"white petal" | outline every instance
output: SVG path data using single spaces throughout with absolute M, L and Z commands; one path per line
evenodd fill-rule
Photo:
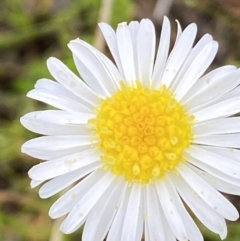
M 37 158 L 43 160 L 50 160 L 65 156 L 82 151 L 87 150 L 92 148 L 93 146 L 91 141 L 87 142 L 88 144 L 85 143 L 78 140 L 73 136 L 69 135 L 71 136 L 55 136 L 41 137 L 30 140 L 26 142 L 22 145 L 22 152 L 27 154 L 35 158 Z M 77 138 L 80 136 L 76 136 Z
M 135 21 L 131 21 L 129 24 L 129 28 L 131 36 L 133 49 L 134 62 L 136 77 L 137 80 L 141 79 L 139 78 L 138 63 L 138 48 L 137 50 L 138 44 L 138 38 L 139 24 L 140 26 L 139 22 Z
M 47 65 L 49 70 L 51 74 L 60 84 L 73 93 L 81 99 L 88 103 L 92 106 L 96 105 L 99 101 L 99 99 L 93 91 L 78 77 L 71 71 L 70 71 L 66 65 L 65 65 L 59 60 L 55 58 L 52 57 L 47 60 Z
M 142 208 L 143 203 L 142 192 L 142 188 L 141 184 L 137 183 L 133 183 L 133 184 L 128 202 L 126 211 L 123 224 L 122 232 L 121 241 L 133 241 L 131 240 L 141 241 L 142 234 L 143 230 L 143 206 Z
M 240 162 L 240 150 L 227 148 L 218 147 L 210 146 L 203 146 L 201 147 L 207 150 L 209 150 L 213 152 L 224 156 L 234 160 Z
M 80 114 L 74 113 L 69 113 L 64 111 L 54 110 L 46 110 L 44 111 L 37 111 L 29 113 L 22 117 L 20 121 L 23 126 L 31 131 L 41 134 L 46 135 L 77 135 L 86 134 L 90 135 L 91 132 L 87 125 L 88 120 L 94 117 L 94 115 L 85 113 Z
M 121 241 L 121 239 L 122 229 L 126 212 L 131 191 L 131 187 L 127 186 L 126 190 L 123 196 L 123 198 L 120 205 L 116 215 L 114 219 L 110 229 L 107 237 L 107 241 L 113 241 L 111 240 L 117 241 Z
M 184 201 L 193 212 L 200 221 L 209 229 L 213 232 L 218 233 L 222 238 L 226 237 L 227 231 L 227 229 L 225 221 L 222 217 L 205 202 L 197 194 L 194 190 L 190 188 L 189 183 L 185 182 L 181 177 L 182 176 L 177 175 L 174 173 L 169 173 L 168 175 L 170 176 L 173 183 L 178 192 Z
M 117 39 L 115 31 L 112 28 L 112 27 L 105 23 L 99 23 L 99 26 L 103 34 L 108 46 L 117 65 L 123 79 L 125 79 L 125 77 L 121 61 L 119 53 Z
M 124 80 L 119 71 L 113 62 L 105 55 L 91 45 L 86 42 L 83 41 L 79 39 L 74 40 L 77 42 L 79 42 L 85 46 L 89 49 L 92 50 L 99 60 L 104 68 L 107 72 L 111 79 L 115 82 L 116 86 L 120 87 L 120 81 Z
M 193 129 L 194 136 L 208 135 L 215 134 L 220 134 L 235 133 L 239 133 L 240 131 L 240 117 L 229 117 L 231 118 L 218 119 L 217 121 L 215 120 L 211 120 L 204 122 L 197 123 L 194 125 L 192 131 Z
M 178 42 L 180 37 L 182 33 L 182 28 L 179 21 L 177 20 L 175 20 L 177 24 L 177 33 L 176 37 L 175 44 Z
M 204 78 L 200 79 L 198 85 L 203 85 L 200 87 L 202 91 L 194 96 L 190 99 L 189 98 L 187 104 L 186 102 L 186 107 L 190 109 L 191 108 L 196 108 L 196 106 L 200 106 L 200 107 L 206 105 L 210 105 L 213 100 L 217 100 L 218 99 L 223 95 L 234 89 L 235 87 L 239 85 L 240 81 L 240 69 L 236 70 L 234 69 L 231 71 L 227 71 L 214 77 Z
M 210 72 L 199 79 L 186 94 L 183 98 L 181 102 L 184 103 L 190 104 L 192 98 L 195 98 L 199 100 L 203 98 L 205 98 L 204 97 L 203 93 L 207 93 L 209 88 L 211 89 L 212 84 L 218 82 L 223 76 L 227 75 L 233 71 L 237 69 L 236 68 L 235 66 L 224 66 L 219 68 L 218 68 Z M 214 93 L 215 92 L 211 93 L 214 94 Z
M 51 207 L 49 211 L 49 216 L 54 219 L 62 216 L 70 212 L 75 206 L 80 199 L 91 189 L 93 185 L 99 181 L 102 177 L 103 176 L 102 172 L 96 171 L 95 171 L 89 175 L 76 185 L 59 198 Z
M 134 62 L 133 49 L 130 31 L 126 23 L 120 23 L 122 24 L 118 24 L 118 27 L 116 32 L 119 54 L 121 60 L 121 64 L 123 68 L 124 73 L 126 82 L 130 84 L 134 83 L 136 79 L 136 76 Z
M 194 109 L 188 111 L 195 117 L 195 121 L 198 122 L 207 120 L 221 117 L 225 117 L 233 115 L 239 112 L 240 110 L 240 97 L 233 97 L 235 98 L 228 99 L 224 101 L 214 104 L 200 110 L 196 111 L 194 111 Z
M 173 232 L 172 231 L 165 216 L 161 206 L 160 207 L 160 214 L 162 218 L 163 227 L 164 231 L 165 240 L 163 241 L 176 241 L 176 239 Z
M 184 224 L 185 228 L 187 232 L 188 238 L 190 240 L 199 241 L 203 241 L 203 237 L 199 229 L 185 208 L 179 196 L 174 187 L 174 182 L 171 182 L 171 176 L 170 178 L 167 174 L 165 180 L 167 187 L 168 185 L 168 191 L 173 200 L 170 201 L 174 202 L 175 205 L 179 213 Z
M 111 79 L 115 82 L 116 86 L 120 87 L 120 83 L 123 79 L 119 71 L 112 61 L 99 51 L 95 49 L 95 53 L 99 58 L 101 60 L 102 64 L 107 72 Z M 86 46 L 86 43 L 85 44 Z
M 188 159 L 188 163 L 190 163 L 208 173 L 215 177 L 224 181 L 230 184 L 240 186 L 240 180 L 228 175 L 223 172 L 220 171 L 214 167 L 208 164 L 210 163 L 205 163 L 201 161 L 198 159 L 194 158 L 191 156 L 186 154 L 186 156 Z
M 138 77 L 141 82 L 144 86 L 149 86 L 151 79 L 152 72 L 154 60 L 155 50 L 155 40 L 156 42 L 155 29 L 153 24 L 150 20 L 146 19 L 143 19 L 140 23 L 138 34 L 137 50 L 138 54 Z
M 97 170 L 96 172 L 100 172 L 102 176 L 96 183 L 92 183 L 92 187 L 85 193 L 75 206 L 70 212 L 66 219 L 65 219 L 60 228 L 64 233 L 71 233 L 73 232 L 81 226 L 85 220 L 87 216 L 91 210 L 101 197 L 108 189 L 113 187 L 115 183 L 114 180 L 116 176 L 109 172 L 110 171 Z
M 60 94 L 56 95 L 51 92 L 51 88 L 50 90 L 37 89 L 34 89 L 27 93 L 27 97 L 43 102 L 59 109 L 71 112 L 91 113 L 92 113 L 92 110 L 78 102 L 73 99 Z
M 158 50 L 154 67 L 153 72 L 152 79 L 153 83 L 152 81 L 153 88 L 159 88 L 161 81 L 162 76 L 165 68 L 169 50 L 170 40 L 171 28 L 170 23 L 168 18 L 164 16 L 162 27 L 160 40 Z
M 89 77 L 84 78 L 85 75 L 82 75 L 83 73 L 81 69 L 81 65 L 78 65 L 79 71 L 79 72 L 90 87 L 97 93 L 105 97 L 107 93 L 111 94 L 117 90 L 117 86 L 109 73 L 108 69 L 102 64 L 102 61 L 99 56 L 96 50 L 92 47 L 91 48 L 84 42 L 80 40 L 72 40 L 68 45 L 68 46 L 74 55 L 79 59 L 80 63 L 85 66 L 84 71 L 84 72 L 89 72 L 93 75 L 94 75 L 94 79 L 88 78 Z M 90 74 L 86 73 L 86 76 L 90 76 L 88 75 Z
M 112 190 L 109 190 L 109 194 L 107 191 L 101 198 L 93 209 L 90 213 L 84 226 L 83 234 L 82 236 L 82 240 L 104 240 L 109 229 L 111 225 L 115 215 L 116 214 L 124 193 L 127 183 L 122 179 L 124 178 L 120 178 L 120 180 L 116 181 Z
M 220 134 L 218 135 L 199 136 L 197 136 L 195 137 L 193 143 L 208 145 L 223 147 L 238 148 L 239 148 L 240 144 L 240 134 Z
M 34 188 L 38 186 L 44 182 L 42 179 L 41 181 L 32 179 L 30 183 L 31 188 Z
M 188 69 L 190 69 L 189 67 L 196 58 L 205 47 L 211 42 L 212 42 L 212 38 L 211 35 L 207 34 L 205 34 L 197 43 L 192 49 L 189 54 L 182 66 L 173 82 L 171 86 L 171 89 L 175 91 L 176 88 L 183 79 L 184 82 L 184 78 L 183 77 Z
M 174 79 L 177 73 L 181 67 L 189 53 L 191 49 L 196 36 L 197 28 L 195 24 L 190 24 L 183 32 L 180 37 L 179 40 L 174 47 L 168 59 L 168 60 L 164 73 L 162 77 L 162 81 L 161 83 L 166 85 L 168 88 Z
M 212 187 L 196 174 L 185 164 L 182 163 L 177 166 L 177 170 L 185 181 L 189 184 L 198 195 L 213 209 L 225 218 L 232 221 L 236 220 L 239 216 L 238 212 L 234 206 L 224 197 Z
M 78 102 L 84 102 L 88 107 L 91 107 L 91 105 L 89 106 L 89 104 L 78 97 L 68 90 L 63 86 L 57 82 L 49 79 L 43 78 L 37 81 L 34 87 L 39 90 L 44 90 L 48 91 L 51 90 L 51 93 L 54 95 L 59 96 L 57 95 L 65 96 Z
M 232 177 L 240 179 L 240 163 L 237 162 L 226 157 L 224 157 L 218 154 L 204 149 L 200 147 L 195 146 L 191 146 L 191 148 L 186 149 L 185 152 L 187 153 L 194 158 L 195 158 L 209 165 L 226 174 Z
M 98 163 L 100 158 L 99 153 L 93 149 L 89 149 L 91 150 L 81 151 L 83 152 L 73 154 L 69 156 L 67 156 L 39 164 L 34 166 L 30 169 L 28 173 L 30 177 L 31 178 L 37 180 L 45 180 L 53 178 L 73 171 L 93 163 Z
M 74 171 L 64 174 L 53 179 L 49 181 L 42 186 L 39 191 L 39 194 L 41 198 L 47 198 L 52 196 L 61 191 L 75 182 L 101 166 L 103 164 L 100 162 L 97 162 L 90 164 L 83 167 Z
M 216 103 L 220 101 L 224 101 L 230 99 L 230 98 L 239 97 L 240 93 L 240 88 L 238 85 L 236 88 L 231 91 L 230 91 L 227 93 L 223 95 L 217 100 L 213 101 L 213 103 Z
M 45 136 L 32 139 L 26 142 L 22 145 L 21 151 L 33 157 L 44 160 L 48 160 L 64 156 L 92 148 L 92 146 L 94 142 L 90 136 L 81 136 L 77 135 L 71 136 L 73 135 L 69 135 L 65 136 Z
M 146 241 L 157 240 L 165 240 L 164 230 L 163 228 L 161 212 L 160 211 L 158 198 L 156 192 L 154 185 L 150 184 L 148 184 L 144 187 L 145 189 L 145 194 L 144 192 L 145 202 L 144 200 L 145 208 L 145 239 Z
M 212 41 L 205 46 L 192 61 L 192 62 L 189 66 L 178 85 L 175 91 L 176 97 L 177 100 L 181 100 L 182 98 L 187 92 L 206 70 L 209 66 L 213 60 L 217 52 L 218 46 L 217 42 L 213 41 Z
M 187 241 L 188 239 L 186 229 L 185 229 L 183 221 L 173 201 L 171 203 L 172 198 L 168 190 L 170 188 L 166 183 L 164 178 L 163 177 L 160 181 L 158 180 L 155 181 L 155 187 L 157 191 L 158 197 L 160 201 L 163 211 L 171 229 L 175 236 L 179 241 Z
M 219 191 L 224 193 L 236 195 L 240 195 L 240 186 L 238 185 L 234 185 L 224 181 L 208 173 L 203 171 L 198 168 L 189 165 L 190 170 L 191 169 L 198 174 L 201 178 L 207 182 L 212 186 Z
M 154 212 L 155 215 L 160 217 L 161 220 L 163 233 L 161 233 L 160 239 L 161 241 L 163 236 L 165 238 L 164 241 L 176 241 L 176 239 L 171 229 L 165 216 L 161 204 L 160 206 L 159 198 L 158 198 L 155 186 L 153 185 L 154 192 L 156 196 L 158 204 L 158 209 L 154 209 L 151 206 L 152 210 L 150 211 Z M 146 237 L 146 241 L 152 241 L 152 239 L 147 239 Z M 156 228 L 161 230 L 161 227 L 158 227 Z M 158 215 L 157 212 L 157 211 L 159 211 Z M 154 232 L 153 230 L 150 231 Z M 157 224 L 159 222 L 158 220 Z M 158 238 L 157 240 L 159 240 Z

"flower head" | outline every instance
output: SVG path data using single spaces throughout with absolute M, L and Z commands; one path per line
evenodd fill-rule
M 199 241 L 204 240 L 201 233 L 183 204 L 182 199 L 196 216 L 207 228 L 225 238 L 227 233 L 225 219 L 235 220 L 239 217 L 236 208 L 219 192 L 240 195 L 240 151 L 236 149 L 240 147 L 240 118 L 232 116 L 240 111 L 240 70 L 232 66 L 224 66 L 203 75 L 216 55 L 218 45 L 209 34 L 204 35 L 193 47 L 197 31 L 196 24 L 190 24 L 183 32 L 179 24 L 177 37 L 173 48 L 169 54 L 170 38 L 170 21 L 164 17 L 159 46 L 155 57 L 155 30 L 152 21 L 145 19 L 140 22 L 120 23 L 116 32 L 108 25 L 101 22 L 100 27 L 115 61 L 116 65 L 96 49 L 79 39 L 70 42 L 69 47 L 82 80 L 57 59 L 53 58 L 48 59 L 47 64 L 49 71 L 57 82 L 46 79 L 38 80 L 34 89 L 28 93 L 28 97 L 47 103 L 59 109 L 32 112 L 21 118 L 22 124 L 31 131 L 45 135 L 26 142 L 21 148 L 24 153 L 45 161 L 33 167 L 29 172 L 32 187 L 42 184 L 39 193 L 42 198 L 47 198 L 72 185 L 70 189 L 52 205 L 49 214 L 53 219 L 68 214 L 60 229 L 67 234 L 73 232 L 85 223 L 82 240 L 103 240 L 107 235 L 107 240 L 139 241 L 144 233 L 145 240 L 160 240 Z

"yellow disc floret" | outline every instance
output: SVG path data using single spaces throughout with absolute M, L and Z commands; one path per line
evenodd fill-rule
M 191 127 L 194 119 L 189 115 L 181 104 L 176 101 L 172 93 L 163 86 L 158 90 L 147 88 L 138 83 L 137 87 L 129 87 L 122 84 L 122 88 L 111 97 L 101 101 L 101 105 L 97 109 L 97 117 L 90 122 L 96 130 L 96 134 L 100 140 L 99 147 L 102 153 L 102 160 L 105 168 L 109 169 L 115 174 L 121 174 L 125 176 L 128 181 L 138 181 L 142 183 L 147 183 L 154 178 L 161 178 L 166 171 L 173 170 L 179 162 L 184 161 L 183 150 L 189 146 L 193 136 Z

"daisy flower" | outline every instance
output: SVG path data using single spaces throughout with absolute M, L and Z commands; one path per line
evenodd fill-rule
M 218 45 L 209 34 L 204 35 L 194 46 L 197 30 L 196 24 L 192 23 L 183 30 L 179 24 L 175 43 L 170 52 L 170 21 L 164 17 L 159 45 L 157 49 L 154 25 L 150 20 L 144 19 L 140 22 L 120 23 L 115 31 L 104 22 L 99 25 L 116 64 L 96 49 L 80 39 L 72 40 L 68 46 L 72 52 L 75 63 L 81 78 L 69 70 L 60 60 L 51 57 L 47 61 L 48 68 L 55 81 L 44 79 L 38 80 L 34 88 L 26 96 L 56 107 L 56 109 L 31 112 L 21 118 L 21 123 L 29 130 L 44 135 L 26 142 L 22 147 L 22 152 L 44 161 L 30 169 L 29 174 L 32 188 L 42 184 L 39 193 L 41 198 L 47 198 L 69 187 L 68 191 L 55 202 L 50 209 L 49 214 L 52 219 L 67 215 L 60 228 L 65 233 L 72 233 L 85 223 L 82 240 L 135 241 L 140 241 L 143 236 L 146 241 L 160 240 L 165 241 L 203 241 L 202 235 L 190 214 L 189 210 L 209 229 L 223 239 L 227 236 L 226 220 L 237 220 L 239 215 L 236 209 L 220 192 L 229 194 L 240 195 L 240 149 L 240 117 L 233 116 L 240 111 L 240 70 L 230 65 L 218 68 L 204 75 L 217 53 Z

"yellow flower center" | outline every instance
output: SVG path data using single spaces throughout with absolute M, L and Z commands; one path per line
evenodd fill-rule
M 193 117 L 189 115 L 181 104 L 176 101 L 172 93 L 163 86 L 158 90 L 147 88 L 138 83 L 136 87 L 129 87 L 123 84 L 121 89 L 111 97 L 101 101 L 101 105 L 97 110 L 97 117 L 89 122 L 95 126 L 96 134 L 100 140 L 99 147 L 102 153 L 102 160 L 104 164 L 104 168 L 110 169 L 115 174 L 123 174 L 128 181 L 138 181 L 142 183 L 148 183 L 154 178 L 161 178 L 166 172 L 174 169 L 178 163 L 184 161 L 183 150 L 189 146 L 193 136 L 192 131 Z

